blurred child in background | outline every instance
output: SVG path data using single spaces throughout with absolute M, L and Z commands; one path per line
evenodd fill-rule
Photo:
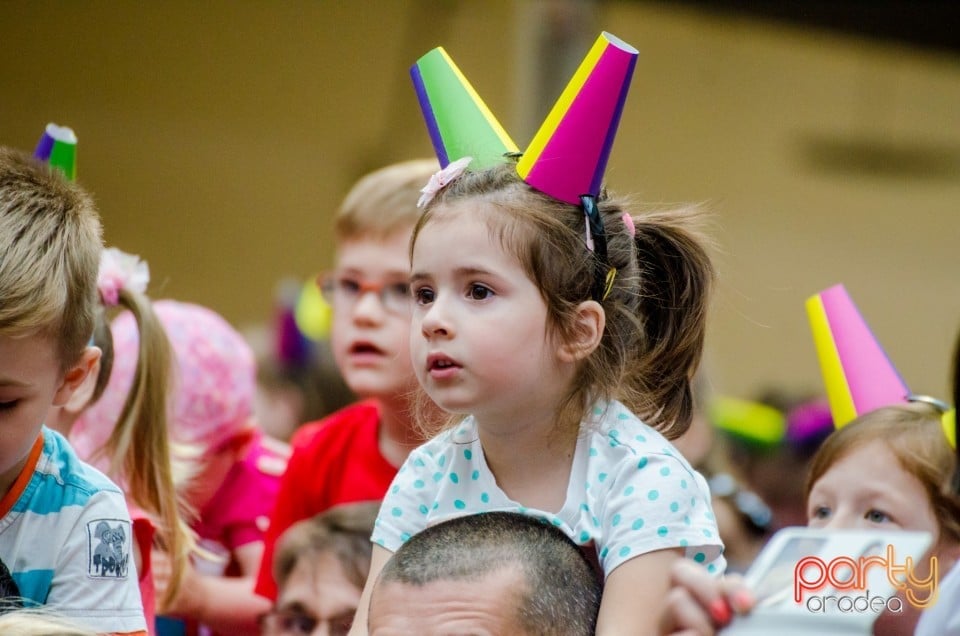
M 153 633 L 156 599 L 151 563 L 152 545 L 156 542 L 169 556 L 170 570 L 165 592 L 159 603 L 161 610 L 171 604 L 178 594 L 189 555 L 194 545 L 193 535 L 181 514 L 181 502 L 175 486 L 167 430 L 167 398 L 170 387 L 173 355 L 169 341 L 148 297 L 144 296 L 149 280 L 149 271 L 146 263 L 115 248 L 106 248 L 101 255 L 98 282 L 101 305 L 96 315 L 93 342 L 103 353 L 95 369 L 65 404 L 52 408 L 48 414 L 48 426 L 69 437 L 74 424 L 84 411 L 102 396 L 110 379 L 114 360 L 114 345 L 106 311 L 118 307 L 128 311 L 140 336 L 138 350 L 131 353 L 135 370 L 128 392 L 123 397 L 117 415 L 101 444 L 93 447 L 83 435 L 73 441 L 80 455 L 103 470 L 117 483 L 123 485 L 133 523 L 134 551 L 148 631 Z
M 832 434 L 822 445 L 813 459 L 805 485 L 808 525 L 819 529 L 861 528 L 926 531 L 934 535 L 930 556 L 937 556 L 940 577 L 960 558 L 960 495 L 952 491 L 949 484 L 956 466 L 956 458 L 943 433 L 942 412 L 926 404 L 904 404 L 885 407 L 866 413 Z M 667 605 L 660 633 L 712 634 L 730 621 L 734 612 L 748 612 L 754 602 L 752 595 L 739 579 L 732 577 L 724 580 L 709 576 L 705 569 L 681 563 L 673 571 L 674 587 Z M 904 601 L 902 614 L 884 613 L 874 625 L 874 634 L 911 634 L 919 616 L 915 608 Z M 930 561 L 924 557 L 917 565 L 917 577 L 929 575 L 922 567 Z
M 206 558 L 197 558 L 186 572 L 179 594 L 167 609 L 171 615 L 186 618 L 189 633 L 199 632 L 201 626 L 232 633 L 256 633 L 256 618 L 270 606 L 252 592 L 253 578 L 262 554 L 262 538 L 286 459 L 286 446 L 263 437 L 252 417 L 255 376 L 253 353 L 237 331 L 216 313 L 201 306 L 162 299 L 152 305 L 170 341 L 176 361 L 168 432 L 177 458 L 190 464 L 189 475 L 177 475 L 177 490 L 197 514 L 191 524 Z M 72 433 L 78 447 L 102 445 L 134 380 L 140 336 L 133 316 L 128 312 L 119 315 L 111 324 L 115 353 L 114 367 L 108 387 L 101 399 L 80 417 Z M 166 553 L 155 551 L 153 565 L 158 586 L 163 589 L 168 565 Z M 163 620 L 159 622 L 161 635 L 174 626 Z
M 345 636 L 349 631 L 369 568 L 372 545 L 369 539 L 379 506 L 379 500 L 337 505 L 309 519 L 299 521 L 286 530 L 278 542 L 273 563 L 274 579 L 278 585 L 277 601 L 273 609 L 261 618 L 262 636 L 280 636 L 288 634 L 313 634 L 318 627 L 323 627 L 327 636 Z
M 796 477 L 806 473 L 810 460 L 820 444 L 833 431 L 833 422 L 826 399 L 782 390 L 766 389 L 753 400 L 745 400 L 721 395 L 709 401 L 707 414 L 718 433 L 719 443 L 724 446 L 731 465 L 736 467 L 737 476 L 747 490 L 754 492 L 770 507 L 772 514 L 770 530 L 806 524 L 803 482 Z
M 302 426 L 292 439 L 292 453 L 269 526 L 256 591 L 269 599 L 277 598 L 272 568 L 275 541 L 294 522 L 314 516 L 336 504 L 381 499 L 408 453 L 422 441 L 414 423 L 410 397 L 417 385 L 409 354 L 411 298 L 408 283 L 410 273 L 409 240 L 419 215 L 416 203 L 421 187 L 438 168 L 436 160 L 414 160 L 385 167 L 361 178 L 348 193 L 335 217 L 336 260 L 333 272 L 319 281 L 334 312 L 330 340 L 334 358 L 345 382 L 361 400 L 320 421 Z

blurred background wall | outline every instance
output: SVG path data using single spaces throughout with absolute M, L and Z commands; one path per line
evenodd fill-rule
M 31 150 L 48 120 L 70 126 L 79 134 L 79 181 L 94 193 L 102 211 L 107 242 L 148 259 L 154 276 L 150 293 L 208 304 L 240 326 L 270 320 L 275 286 L 283 276 L 307 277 L 331 264 L 330 217 L 353 179 L 385 163 L 432 153 L 408 78 L 409 64 L 433 46 L 444 45 L 522 148 L 601 29 L 610 31 L 641 50 L 635 78 L 608 170 L 610 187 L 646 202 L 700 202 L 713 211 L 720 281 L 708 337 L 708 370 L 714 388 L 742 395 L 771 384 L 819 390 L 819 374 L 803 307 L 806 296 L 843 281 L 912 388 L 944 397 L 950 352 L 960 319 L 960 53 L 956 48 L 918 45 L 732 11 L 712 3 L 404 0 L 284 3 L 212 0 L 204 2 L 8 2 L 0 5 L 0 143 Z

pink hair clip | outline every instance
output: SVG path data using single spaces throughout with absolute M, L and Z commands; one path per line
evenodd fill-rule
M 126 253 L 116 248 L 111 247 L 103 250 L 100 262 L 97 285 L 103 303 L 107 306 L 116 306 L 119 301 L 119 292 L 124 289 L 135 291 L 141 293 L 145 292 L 150 279 L 149 268 L 146 262 L 141 260 L 138 256 Z
M 635 238 L 636 230 L 634 220 L 630 214 L 625 212 L 622 216 L 623 222 L 631 238 Z
M 431 176 L 427 184 L 419 191 L 422 193 L 417 203 L 417 208 L 425 208 L 441 189 L 462 175 L 472 160 L 472 157 L 467 156 L 452 162 Z

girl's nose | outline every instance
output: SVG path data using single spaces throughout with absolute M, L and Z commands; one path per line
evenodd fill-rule
M 444 304 L 435 300 L 423 316 L 421 322 L 421 331 L 424 337 L 428 339 L 440 337 L 449 337 L 453 335 L 452 321 Z

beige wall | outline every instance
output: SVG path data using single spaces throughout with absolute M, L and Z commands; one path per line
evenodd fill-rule
M 530 81 L 537 68 L 524 60 L 540 5 L 504 0 L 486 2 L 386 1 L 381 2 L 5 3 L 0 11 L 0 38 L 8 50 L 0 63 L 0 142 L 31 149 L 47 120 L 73 126 L 80 137 L 80 181 L 95 193 L 104 216 L 107 242 L 147 257 L 154 273 L 153 293 L 206 303 L 239 324 L 269 318 L 273 285 L 284 275 L 306 276 L 330 263 L 329 215 L 354 178 L 383 163 L 431 152 L 406 73 L 413 60 L 434 45 L 444 44 L 522 146 L 532 135 Z M 802 306 L 805 297 L 837 281 L 845 282 L 902 372 L 915 389 L 945 396 L 949 351 L 960 322 L 960 230 L 960 59 L 818 32 L 713 16 L 636 2 L 603 2 L 588 29 L 611 31 L 641 49 L 636 76 L 608 172 L 611 186 L 649 201 L 703 201 L 715 212 L 721 280 L 708 343 L 712 381 L 721 390 L 744 393 L 770 382 L 817 389 L 819 377 Z M 850 170 L 851 161 L 875 161 L 885 158 L 875 169 Z

